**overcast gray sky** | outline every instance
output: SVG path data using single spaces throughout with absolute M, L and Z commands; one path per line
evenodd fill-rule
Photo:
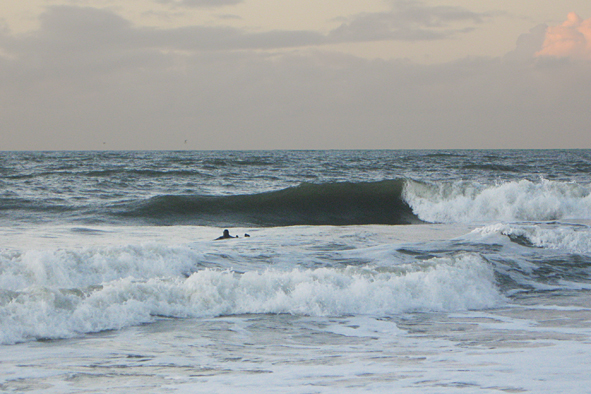
M 0 150 L 109 149 L 236 149 L 591 148 L 591 2 L 584 0 L 483 0 L 476 3 L 466 0 L 399 1 L 391 0 L 22 0 L 3 6 L 0 23 Z

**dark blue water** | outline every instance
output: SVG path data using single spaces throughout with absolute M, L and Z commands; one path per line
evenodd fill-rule
M 0 152 L 0 224 L 55 222 L 155 224 L 166 225 L 182 224 L 234 226 L 239 225 L 271 226 L 335 224 L 403 224 L 442 220 L 418 216 L 404 194 L 408 184 L 419 184 L 443 194 L 439 199 L 454 198 L 472 188 L 476 194 L 491 186 L 522 181 L 538 184 L 543 180 L 587 187 L 591 170 L 591 151 L 584 150 L 540 151 L 262 151 L 100 152 Z

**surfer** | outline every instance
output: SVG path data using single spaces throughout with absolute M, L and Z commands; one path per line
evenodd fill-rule
M 238 238 L 238 236 L 235 237 L 230 235 L 229 230 L 225 229 L 223 232 L 223 235 L 215 239 L 216 240 L 226 239 L 233 238 Z

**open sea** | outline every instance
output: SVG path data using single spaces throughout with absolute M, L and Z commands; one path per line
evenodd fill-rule
M 386 151 L 0 152 L 0 392 L 31 393 L 455 393 L 590 393 L 591 385 L 591 150 L 518 150 Z M 226 229 L 239 238 L 215 240 Z

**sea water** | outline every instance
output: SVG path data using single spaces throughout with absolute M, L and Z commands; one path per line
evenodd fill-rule
M 257 392 L 329 393 L 334 392 L 548 392 L 589 392 L 591 360 L 591 150 L 553 151 L 345 151 L 197 152 L 0 152 L 0 391 L 58 393 L 101 392 Z M 226 227 L 239 238 L 214 241 Z

